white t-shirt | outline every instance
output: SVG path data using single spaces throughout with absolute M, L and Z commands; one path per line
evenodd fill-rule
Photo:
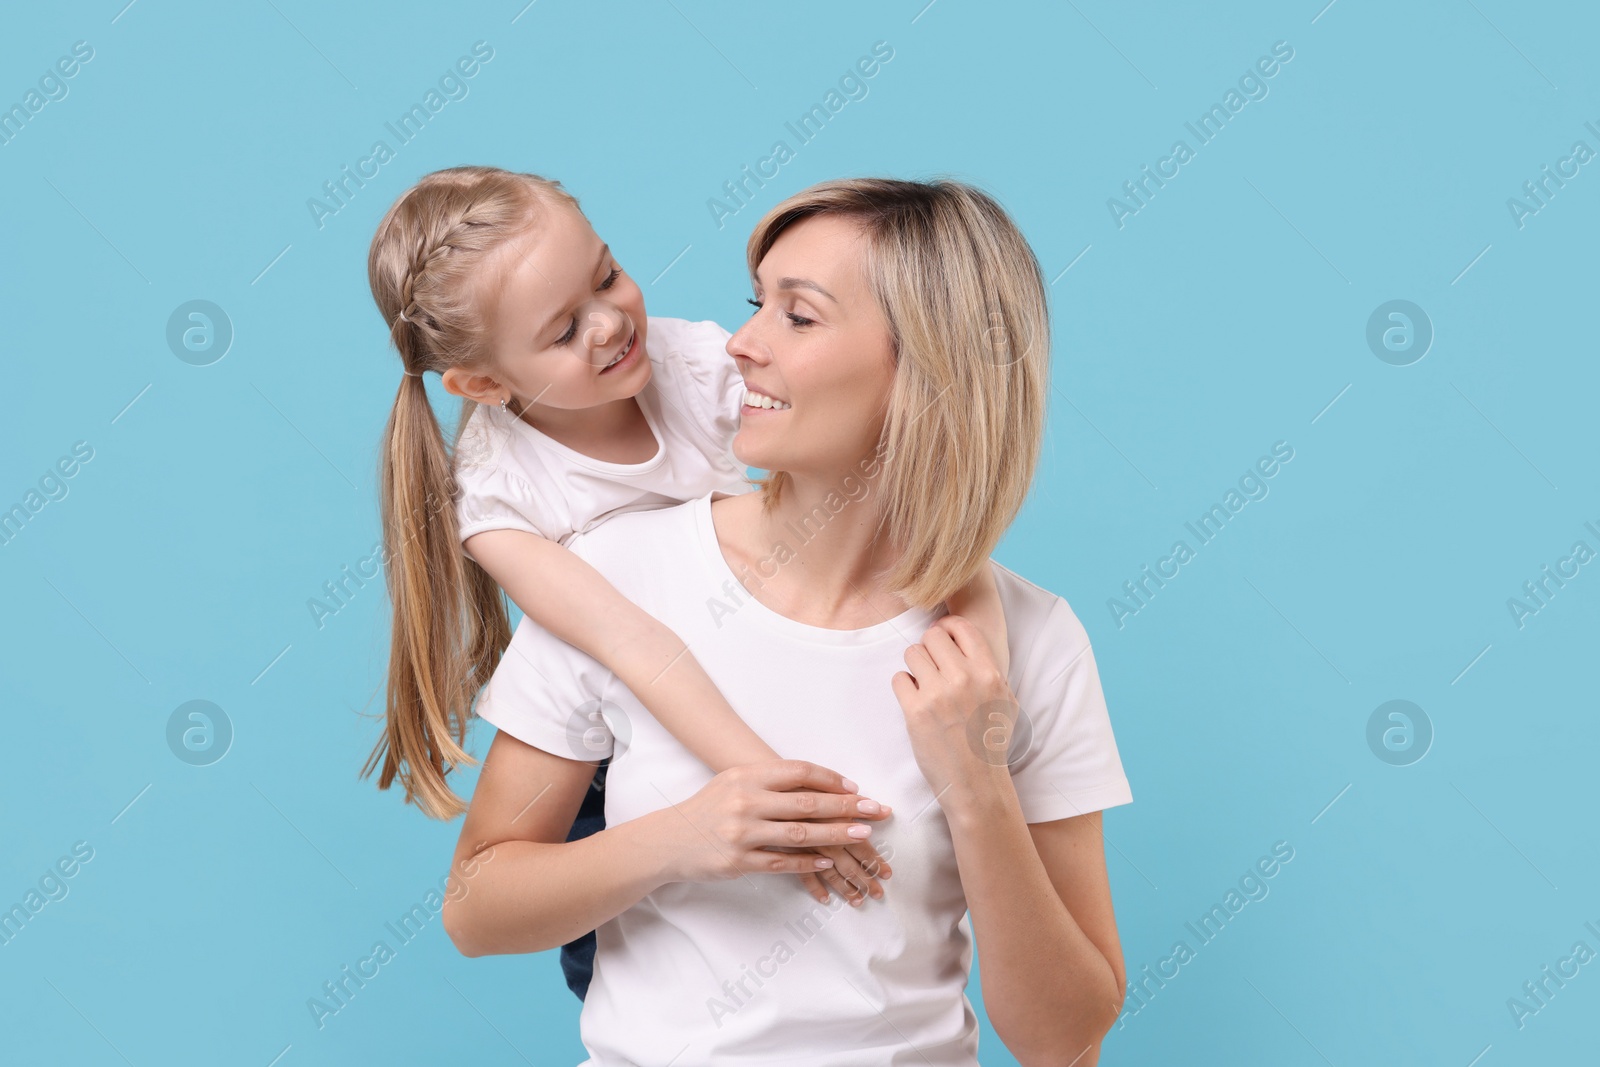
M 948 824 L 917 764 L 890 677 L 904 667 L 903 654 L 946 609 L 914 609 L 863 630 L 825 630 L 782 616 L 745 594 L 716 541 L 709 494 L 680 506 L 617 517 L 569 544 L 630 599 L 685 640 L 709 676 L 747 723 L 781 756 L 813 761 L 857 782 L 863 794 L 894 806 L 891 818 L 874 822 L 873 842 L 894 868 L 883 897 L 854 909 L 832 894 L 826 906 L 807 894 L 796 875 L 754 874 L 725 881 L 669 883 L 599 927 L 593 976 L 579 1024 L 591 1067 L 675 1063 L 792 1065 L 796 1067 L 975 1066 L 979 1024 L 964 991 L 971 963 L 971 931 Z M 713 777 L 709 769 L 662 728 L 610 670 L 524 619 L 478 702 L 478 715 L 525 743 L 564 757 L 591 760 L 612 756 L 605 792 L 605 824 L 612 827 L 689 798 Z M 992 562 L 1009 630 L 1010 685 L 1033 729 L 1013 734 L 1013 781 L 1027 822 L 1046 822 L 1131 802 L 1087 634 L 1066 601 Z
M 660 508 L 693 499 L 715 489 L 734 494 L 749 490 L 744 467 L 732 454 L 731 443 L 739 427 L 744 384 L 733 359 L 724 349 L 730 334 L 714 322 L 649 317 L 645 347 L 653 373 L 636 398 L 659 446 L 653 458 L 639 464 L 615 463 L 589 457 L 558 442 L 522 420 L 491 405 L 478 405 L 456 445 L 454 467 L 459 490 L 455 503 L 461 539 L 492 529 L 521 529 L 564 544 L 573 536 L 623 512 Z

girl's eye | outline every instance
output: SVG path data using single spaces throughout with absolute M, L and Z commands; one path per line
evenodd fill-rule
M 760 310 L 764 306 L 761 302 L 752 298 L 747 298 L 747 303 L 753 306 L 756 310 Z
M 603 291 L 612 288 L 617 280 L 623 272 L 620 267 L 614 267 L 600 285 L 598 290 Z M 575 317 L 570 324 L 568 330 L 556 340 L 556 344 L 565 345 L 571 342 L 576 335 L 577 321 Z

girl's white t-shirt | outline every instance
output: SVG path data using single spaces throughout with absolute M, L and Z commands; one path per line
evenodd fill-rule
M 522 420 L 489 404 L 476 407 L 456 444 L 454 465 L 458 489 L 455 504 L 461 540 L 492 529 L 521 529 L 564 544 L 575 535 L 623 512 L 660 508 L 693 499 L 715 489 L 734 494 L 748 490 L 744 465 L 733 456 L 730 444 L 739 427 L 744 384 L 733 359 L 724 349 L 730 334 L 715 322 L 649 317 L 645 349 L 652 364 L 651 377 L 636 398 L 659 446 L 653 458 L 635 465 L 594 459 L 563 445 Z
M 883 898 L 854 909 L 832 894 L 826 906 L 807 894 L 796 875 L 753 874 L 721 882 L 668 883 L 598 928 L 594 971 L 579 1021 L 590 1067 L 630 1064 L 755 1064 L 800 1067 L 975 1067 L 978 1038 L 977 1018 L 965 994 L 972 954 L 971 928 L 947 820 L 917 765 L 891 677 L 904 666 L 903 654 L 946 609 L 914 609 L 863 630 L 831 630 L 800 623 L 764 607 L 741 587 L 716 540 L 709 494 L 679 506 L 617 517 L 569 544 L 631 600 L 677 633 L 742 718 L 781 756 L 813 761 L 857 782 L 863 794 L 894 806 L 891 818 L 874 823 L 873 843 L 894 868 Z M 710 781 L 712 771 L 663 729 L 608 669 L 524 618 L 476 706 L 480 717 L 527 744 L 569 759 L 612 758 L 604 794 L 608 828 L 685 800 Z M 1007 761 L 1026 822 L 1051 821 L 1132 802 L 1086 631 L 1065 600 L 991 561 L 1009 630 L 1010 684 L 1023 713 Z

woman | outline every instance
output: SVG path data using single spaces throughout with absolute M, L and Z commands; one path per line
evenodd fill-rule
M 622 515 L 570 544 L 622 592 L 679 634 L 720 689 L 773 748 L 802 756 L 712 774 L 662 730 L 607 670 L 535 626 L 521 625 L 476 709 L 497 727 L 454 858 L 464 889 L 445 906 L 445 929 L 465 955 L 542 951 L 597 929 L 595 969 L 580 1021 L 591 1063 L 976 1064 L 977 1020 L 964 994 L 974 935 L 982 941 L 984 999 L 997 1034 L 1022 1063 L 1092 1065 L 1121 1004 L 1124 973 L 1104 863 L 1099 811 L 1131 801 L 1085 632 L 1065 601 L 987 559 L 1026 494 L 1039 449 L 1048 371 L 1046 295 L 1035 258 L 1009 218 L 989 197 L 961 183 L 854 180 L 815 185 L 780 204 L 758 225 L 747 246 L 757 310 L 727 344 L 749 389 L 774 399 L 773 407 L 746 407 L 734 448 L 738 460 L 771 473 L 756 494 L 712 495 L 677 507 Z M 893 867 L 884 895 L 855 910 L 817 903 L 795 881 L 757 875 L 813 869 L 807 846 L 845 842 L 868 834 Z M 1010 677 L 1003 678 L 973 625 L 943 612 L 942 601 L 982 566 L 993 566 L 1010 634 Z M 565 841 L 595 767 L 571 755 L 609 755 L 605 831 Z

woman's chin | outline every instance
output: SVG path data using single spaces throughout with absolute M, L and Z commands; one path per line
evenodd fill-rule
M 756 445 L 753 439 L 754 435 L 748 427 L 742 425 L 731 443 L 731 450 L 735 458 L 744 466 L 766 470 L 770 469 L 768 463 L 771 457 L 767 455 L 765 450 Z

